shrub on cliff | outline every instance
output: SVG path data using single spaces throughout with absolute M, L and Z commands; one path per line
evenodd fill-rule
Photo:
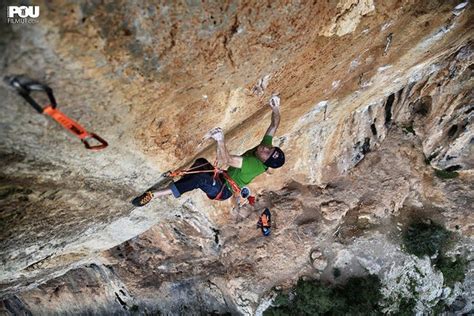
M 432 265 L 443 274 L 444 282 L 444 286 L 453 288 L 456 282 L 463 282 L 467 266 L 467 261 L 465 257 L 459 255 L 454 258 L 449 257 L 446 253 L 448 249 L 453 243 L 455 239 L 455 234 L 447 230 L 442 226 L 432 222 L 414 221 L 403 234 L 403 243 L 406 251 L 419 257 L 429 256 L 431 260 Z M 439 314 L 446 308 L 445 303 L 442 299 L 433 309 L 433 314 Z M 408 304 L 405 309 L 409 311 L 408 306 L 412 305 Z
M 289 315 L 351 315 L 362 314 L 366 315 L 375 314 L 380 314 L 378 303 L 381 297 L 380 290 L 381 283 L 378 277 L 374 275 L 364 277 L 357 277 L 349 279 L 343 286 L 327 286 L 316 280 L 299 280 L 296 286 L 288 293 L 279 293 L 272 306 L 264 312 L 264 316 Z
M 432 222 L 427 223 L 422 221 L 412 223 L 404 233 L 403 236 L 403 243 L 407 252 L 415 255 L 421 258 L 426 255 L 430 257 L 441 254 L 446 248 L 451 237 L 451 233 L 441 226 Z
M 443 273 L 444 281 L 444 285 L 452 288 L 456 282 L 463 282 L 465 277 L 465 272 L 467 268 L 467 259 L 459 255 L 454 258 L 450 258 L 443 255 L 436 261 L 435 266 Z

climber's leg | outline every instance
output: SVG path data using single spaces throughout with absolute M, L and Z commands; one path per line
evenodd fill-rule
M 142 206 L 147 204 L 155 197 L 160 197 L 173 194 L 177 198 L 182 194 L 199 188 L 211 197 L 217 196 L 218 193 L 221 187 L 219 182 L 213 179 L 212 173 L 207 172 L 197 173 L 184 175 L 180 180 L 171 183 L 167 189 L 149 190 L 139 197 L 135 199 L 133 203 L 138 206 Z M 205 158 L 198 158 L 191 167 L 192 171 L 207 170 L 213 170 L 212 166 Z

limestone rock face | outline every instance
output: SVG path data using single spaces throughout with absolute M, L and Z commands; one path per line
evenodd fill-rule
M 145 313 L 184 314 L 228 313 L 250 315 L 261 312 L 269 304 L 273 287 L 290 287 L 299 277 L 309 276 L 336 283 L 368 271 L 382 278 L 386 313 L 396 311 L 399 305 L 390 298 L 405 293 L 413 281 L 420 296 L 415 310 L 426 313 L 441 299 L 467 313 L 471 307 L 468 298 L 474 294 L 472 261 L 464 283 L 452 290 L 443 287 L 442 276 L 425 261 L 400 251 L 400 231 L 413 215 L 431 218 L 459 233 L 461 241 L 456 251 L 472 256 L 474 225 L 473 134 L 473 10 L 470 2 L 341 0 L 325 2 L 171 2 L 122 0 L 118 1 L 38 2 L 41 10 L 38 24 L 10 24 L 0 20 L 0 74 L 26 74 L 53 87 L 59 109 L 108 141 L 110 147 L 98 152 L 87 151 L 80 142 L 49 118 L 38 114 L 9 87 L 0 87 L 2 114 L 0 118 L 0 249 L 0 311 L 12 314 L 28 313 L 121 314 Z M 257 196 L 257 205 L 238 207 L 231 201 L 215 202 L 196 191 L 175 199 L 168 196 L 136 209 L 129 200 L 161 180 L 163 172 L 189 165 L 199 155 L 214 160 L 216 147 L 209 141 L 200 146 L 202 135 L 217 125 L 225 130 L 228 149 L 238 155 L 258 144 L 271 120 L 267 101 L 273 92 L 281 96 L 281 123 L 273 143 L 285 151 L 287 163 L 258 177 L 249 187 Z M 256 227 L 258 216 L 268 206 L 273 216 L 272 235 L 264 238 Z M 434 171 L 459 174 L 455 179 L 441 179 Z M 336 279 L 332 273 L 335 267 L 342 275 Z

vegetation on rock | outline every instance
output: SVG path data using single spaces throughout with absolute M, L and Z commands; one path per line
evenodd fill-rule
M 328 286 L 323 284 L 317 280 L 299 280 L 295 288 L 288 293 L 279 293 L 272 306 L 265 311 L 264 315 L 268 316 L 279 315 L 334 315 L 381 314 L 378 303 L 381 298 L 380 288 L 381 284 L 377 275 L 370 275 L 365 277 L 355 277 L 348 280 L 344 285 L 336 286 Z
M 444 285 L 452 288 L 456 282 L 462 282 L 465 277 L 465 273 L 467 266 L 467 259 L 459 255 L 454 258 L 447 257 L 443 255 L 436 261 L 435 266 L 443 273 L 444 279 Z
M 455 235 L 442 226 L 432 222 L 414 221 L 403 234 L 403 243 L 404 247 L 407 252 L 415 255 L 420 258 L 426 256 L 430 257 L 433 266 L 439 270 L 443 274 L 444 282 L 444 286 L 453 288 L 456 282 L 462 282 L 465 277 L 465 273 L 467 266 L 467 261 L 464 257 L 459 255 L 454 258 L 448 257 L 447 252 L 448 248 L 452 245 Z M 406 301 L 402 301 L 400 308 L 400 313 L 406 312 L 409 313 L 414 306 L 414 302 Z M 433 308 L 433 314 L 439 314 L 446 308 L 444 300 L 440 300 L 437 305 Z
M 404 233 L 403 236 L 403 244 L 407 252 L 415 255 L 420 258 L 424 257 L 425 255 L 431 257 L 435 255 L 438 255 L 445 250 L 449 242 L 451 235 L 451 233 L 442 226 L 431 222 L 429 223 L 420 221 L 412 223 Z
M 459 175 L 459 173 L 455 171 L 450 171 L 435 169 L 435 172 L 434 172 L 437 177 L 443 179 L 450 179 L 457 178 Z

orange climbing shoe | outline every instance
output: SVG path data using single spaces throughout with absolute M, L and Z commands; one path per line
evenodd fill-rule
M 151 201 L 154 196 L 152 192 L 151 191 L 147 191 L 142 195 L 140 200 L 139 202 L 141 206 L 145 205 Z
M 152 200 L 154 196 L 152 192 L 150 191 L 148 191 L 146 192 L 140 196 L 135 198 L 132 202 L 133 205 L 138 206 L 143 206 L 147 204 Z

